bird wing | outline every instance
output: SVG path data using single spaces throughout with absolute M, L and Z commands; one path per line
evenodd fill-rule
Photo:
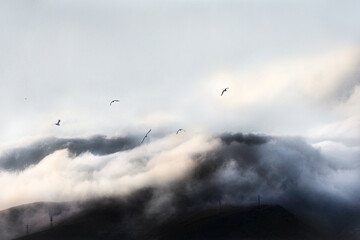
M 180 129 L 177 130 L 176 134 L 177 134 L 181 131 L 185 131 L 185 130 L 180 128 Z
M 221 96 L 222 96 L 224 92 L 225 92 L 230 88 L 226 88 L 222 91 Z
M 119 100 L 113 100 L 110 102 L 110 106 L 111 106 L 113 102 L 119 102 Z
M 147 136 L 151 131 L 151 128 L 144 137 L 140 144 L 142 144 Z

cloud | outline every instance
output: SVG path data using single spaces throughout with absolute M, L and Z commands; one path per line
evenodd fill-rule
M 346 99 L 356 81 L 355 74 L 346 71 L 354 65 L 357 69 L 355 57 L 357 50 L 359 26 L 355 4 L 332 4 L 314 3 L 276 1 L 271 3 L 261 1 L 244 4 L 233 1 L 223 2 L 218 0 L 211 3 L 203 2 L 195 4 L 181 1 L 171 3 L 159 2 L 150 4 L 151 11 L 142 4 L 125 1 L 94 2 L 86 4 L 82 1 L 23 3 L 1 2 L 1 24 L 3 31 L 0 40 L 2 73 L 0 77 L 5 88 L 0 89 L 2 117 L 0 121 L 1 142 L 14 141 L 25 136 L 76 136 L 95 133 L 111 134 L 119 129 L 135 128 L 145 124 L 163 125 L 168 124 L 190 125 L 207 129 L 243 131 L 235 122 L 227 129 L 218 123 L 226 117 L 215 110 L 251 108 L 252 112 L 236 112 L 239 118 L 245 113 L 250 122 L 260 118 L 256 113 L 264 113 L 266 109 L 282 109 L 281 113 L 268 114 L 269 119 L 276 123 L 270 127 L 277 127 L 277 116 L 289 111 L 278 105 L 287 103 L 293 106 L 301 105 L 304 100 L 317 102 L 330 99 Z M 271 132 L 260 128 L 267 123 L 258 123 L 256 127 L 246 125 L 245 131 Z M 110 109 L 109 100 L 119 97 L 120 103 Z M 60 131 L 52 126 L 59 118 L 64 124 Z M 230 87 L 226 97 L 219 99 L 220 93 L 224 87 Z M 302 109 L 297 110 L 299 116 L 315 115 Z M 293 94 L 304 95 L 299 97 L 300 102 L 292 102 Z M 228 71 L 222 68 L 236 69 Z
M 155 216 L 163 220 L 179 211 L 188 211 L 216 206 L 220 199 L 224 205 L 255 205 L 259 194 L 264 204 L 280 204 L 295 213 L 330 231 L 337 231 L 349 223 L 351 214 L 360 215 L 360 210 L 357 204 L 360 199 L 358 184 L 359 179 L 358 148 L 349 148 L 338 143 L 324 142 L 312 145 L 307 144 L 304 139 L 292 137 L 279 137 L 255 134 L 228 133 L 217 136 L 203 135 L 192 135 L 187 133 L 182 135 L 172 134 L 129 149 L 113 148 L 100 151 L 99 146 L 90 144 L 95 139 L 91 138 L 79 140 L 82 144 L 75 145 L 67 144 L 65 149 L 54 151 L 45 151 L 45 157 L 24 170 L 15 172 L 4 170 L 0 172 L 0 182 L 2 186 L 2 196 L 0 203 L 2 209 L 21 204 L 40 201 L 85 201 L 95 198 L 101 199 L 109 197 L 113 197 L 124 200 L 140 191 L 151 191 L 144 198 L 143 216 Z M 33 144 L 42 150 L 47 149 L 42 146 Z M 333 156 L 331 149 L 340 154 Z
M 272 62 L 241 71 L 229 70 L 226 69 L 217 71 L 211 75 L 206 83 L 206 89 L 213 96 L 213 100 L 221 100 L 221 104 L 227 107 L 231 106 L 234 108 L 238 107 L 255 106 L 269 101 L 274 102 L 285 99 L 292 100 L 309 100 L 313 103 L 323 103 L 337 101 L 346 101 L 352 94 L 356 86 L 360 85 L 360 77 L 358 69 L 360 62 L 358 46 L 348 46 L 326 52 L 315 53 L 301 56 L 294 57 L 283 60 L 273 60 Z M 219 99 L 219 91 L 225 87 L 230 87 L 226 97 Z
M 202 118 L 205 114 L 208 118 L 219 120 L 206 122 L 212 129 L 221 129 L 221 131 L 231 131 L 239 129 L 251 132 L 265 132 L 269 134 L 303 136 L 324 135 L 324 139 L 333 137 L 352 138 L 360 131 L 351 131 L 350 128 L 357 125 L 339 127 L 337 130 L 325 126 L 346 121 L 350 119 L 359 118 L 358 114 L 360 78 L 359 72 L 360 56 L 359 45 L 349 45 L 316 52 L 299 54 L 291 57 L 273 59 L 241 68 L 236 66 L 219 68 L 211 73 L 202 83 L 199 93 L 199 98 L 207 101 L 199 101 L 202 105 L 197 107 L 202 110 L 201 115 L 195 117 Z M 220 96 L 221 92 L 226 87 L 230 88 L 224 96 Z
M 21 171 L 8 171 L 4 170 L 0 172 L 0 182 L 8 185 L 1 190 L 6 197 L 0 200 L 0 209 L 24 203 L 38 201 L 72 200 L 85 199 L 90 196 L 103 196 L 117 194 L 125 194 L 145 186 L 166 184 L 171 181 L 182 177 L 192 166 L 191 154 L 196 152 L 209 150 L 216 143 L 208 142 L 201 136 L 196 136 L 189 138 L 172 135 L 164 139 L 157 140 L 149 144 L 144 144 L 135 148 L 129 148 L 134 143 L 129 139 L 107 139 L 103 137 L 96 137 L 85 139 L 74 139 L 70 141 L 57 140 L 49 141 L 45 140 L 46 144 L 33 143 L 32 148 L 16 149 L 2 155 L 3 161 L 11 166 L 10 170 L 16 169 Z M 19 161 L 13 164 L 14 159 Z M 22 153 L 18 156 L 16 152 Z
M 334 122 L 327 124 L 322 125 L 309 129 L 307 132 L 308 137 L 324 139 L 360 139 L 360 114 L 359 116 L 355 115 L 344 120 Z
M 271 140 L 271 137 L 265 135 L 253 134 L 245 134 L 239 133 L 235 134 L 227 133 L 228 134 L 224 134 L 221 136 L 221 140 L 228 145 L 234 142 L 247 144 L 248 145 L 259 144 L 263 144 Z
M 86 152 L 89 152 L 95 155 L 105 155 L 132 148 L 136 145 L 135 138 L 133 137 L 119 137 L 109 138 L 99 135 L 97 136 L 93 136 L 86 139 L 76 138 L 63 139 L 55 138 L 49 138 L 43 139 L 25 146 L 17 147 L 10 149 L 2 150 L 0 157 L 0 169 L 11 170 L 23 170 L 28 167 L 37 163 L 47 156 L 61 149 L 68 149 L 69 153 L 76 155 L 76 156 Z

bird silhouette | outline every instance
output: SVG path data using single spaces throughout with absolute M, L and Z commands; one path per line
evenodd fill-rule
M 180 128 L 180 129 L 177 130 L 176 134 L 177 134 L 181 131 L 185 131 L 185 130 Z
M 142 144 L 144 141 L 146 137 L 147 139 L 148 134 L 151 132 L 151 128 L 147 133 L 142 140 L 140 144 Z
M 230 88 L 226 88 L 222 91 L 221 96 L 225 93 L 223 92 L 225 92 Z
M 55 125 L 60 126 L 60 120 L 57 121 L 59 122 L 55 123 Z
M 110 103 L 110 107 L 112 104 L 112 103 L 117 102 L 119 102 L 119 100 L 112 100 Z

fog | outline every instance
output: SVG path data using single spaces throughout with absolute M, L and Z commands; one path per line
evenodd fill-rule
M 148 191 L 142 215 L 160 214 L 158 209 L 167 208 L 169 214 L 178 212 L 183 203 L 189 210 L 210 207 L 218 200 L 230 205 L 252 205 L 259 194 L 265 203 L 278 204 L 327 229 L 340 229 L 351 221 L 357 222 L 359 206 L 360 92 L 360 34 L 359 1 L 300 1 L 266 0 L 158 1 L 41 1 L 6 1 L 0 1 L 0 209 L 5 210 L 19 205 L 37 202 L 70 202 L 61 215 L 65 219 L 91 199 L 124 199 L 138 196 L 139 192 Z M 38 208 L 37 219 L 48 219 L 46 204 Z M 141 140 L 150 128 L 151 132 L 142 145 Z M 49 220 L 39 220 L 38 230 Z M 17 231 L 9 229 L 6 233 L 7 238 Z M 223 88 L 230 88 L 224 95 L 220 95 Z M 34 221 L 28 216 L 22 223 Z M 120 100 L 110 106 L 112 99 Z M 176 134 L 178 128 L 187 130 Z M 54 125 L 60 119 L 60 126 Z
M 143 213 L 144 217 L 152 214 L 159 215 L 160 219 L 164 219 L 183 208 L 188 209 L 204 209 L 216 205 L 220 199 L 224 205 L 246 206 L 256 204 L 258 194 L 264 204 L 279 204 L 319 226 L 333 230 L 349 225 L 355 219 L 360 218 L 359 199 L 359 158 L 360 148 L 350 147 L 332 142 L 321 142 L 311 145 L 302 138 L 296 137 L 283 137 L 254 134 L 226 133 L 219 135 L 195 135 L 183 133 L 179 135 L 173 134 L 156 139 L 151 139 L 129 149 L 117 149 L 114 153 L 109 149 L 107 154 L 98 154 L 90 149 L 75 154 L 69 145 L 63 149 L 50 152 L 36 141 L 31 146 L 44 154 L 37 154 L 38 159 L 30 158 L 31 163 L 16 171 L 3 169 L 0 174 L 0 181 L 2 185 L 2 195 L 0 206 L 4 209 L 22 204 L 43 201 L 49 202 L 60 201 L 85 202 L 89 200 L 114 197 L 120 200 L 125 199 L 133 194 L 145 189 L 152 189 L 151 197 L 144 198 L 147 203 Z M 85 138 L 80 140 L 84 146 L 90 146 L 95 138 Z M 59 142 L 51 141 L 47 143 L 53 150 Z M 17 153 L 30 148 L 18 146 Z

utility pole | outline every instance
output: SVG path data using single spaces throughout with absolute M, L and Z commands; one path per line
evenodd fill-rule
M 53 225 L 53 216 L 51 214 L 50 219 L 50 227 L 54 226 Z
M 221 213 L 222 206 L 221 202 L 221 198 L 220 197 L 218 201 L 219 205 L 219 213 Z
M 30 234 L 29 233 L 29 225 L 27 223 L 26 228 L 26 235 Z

